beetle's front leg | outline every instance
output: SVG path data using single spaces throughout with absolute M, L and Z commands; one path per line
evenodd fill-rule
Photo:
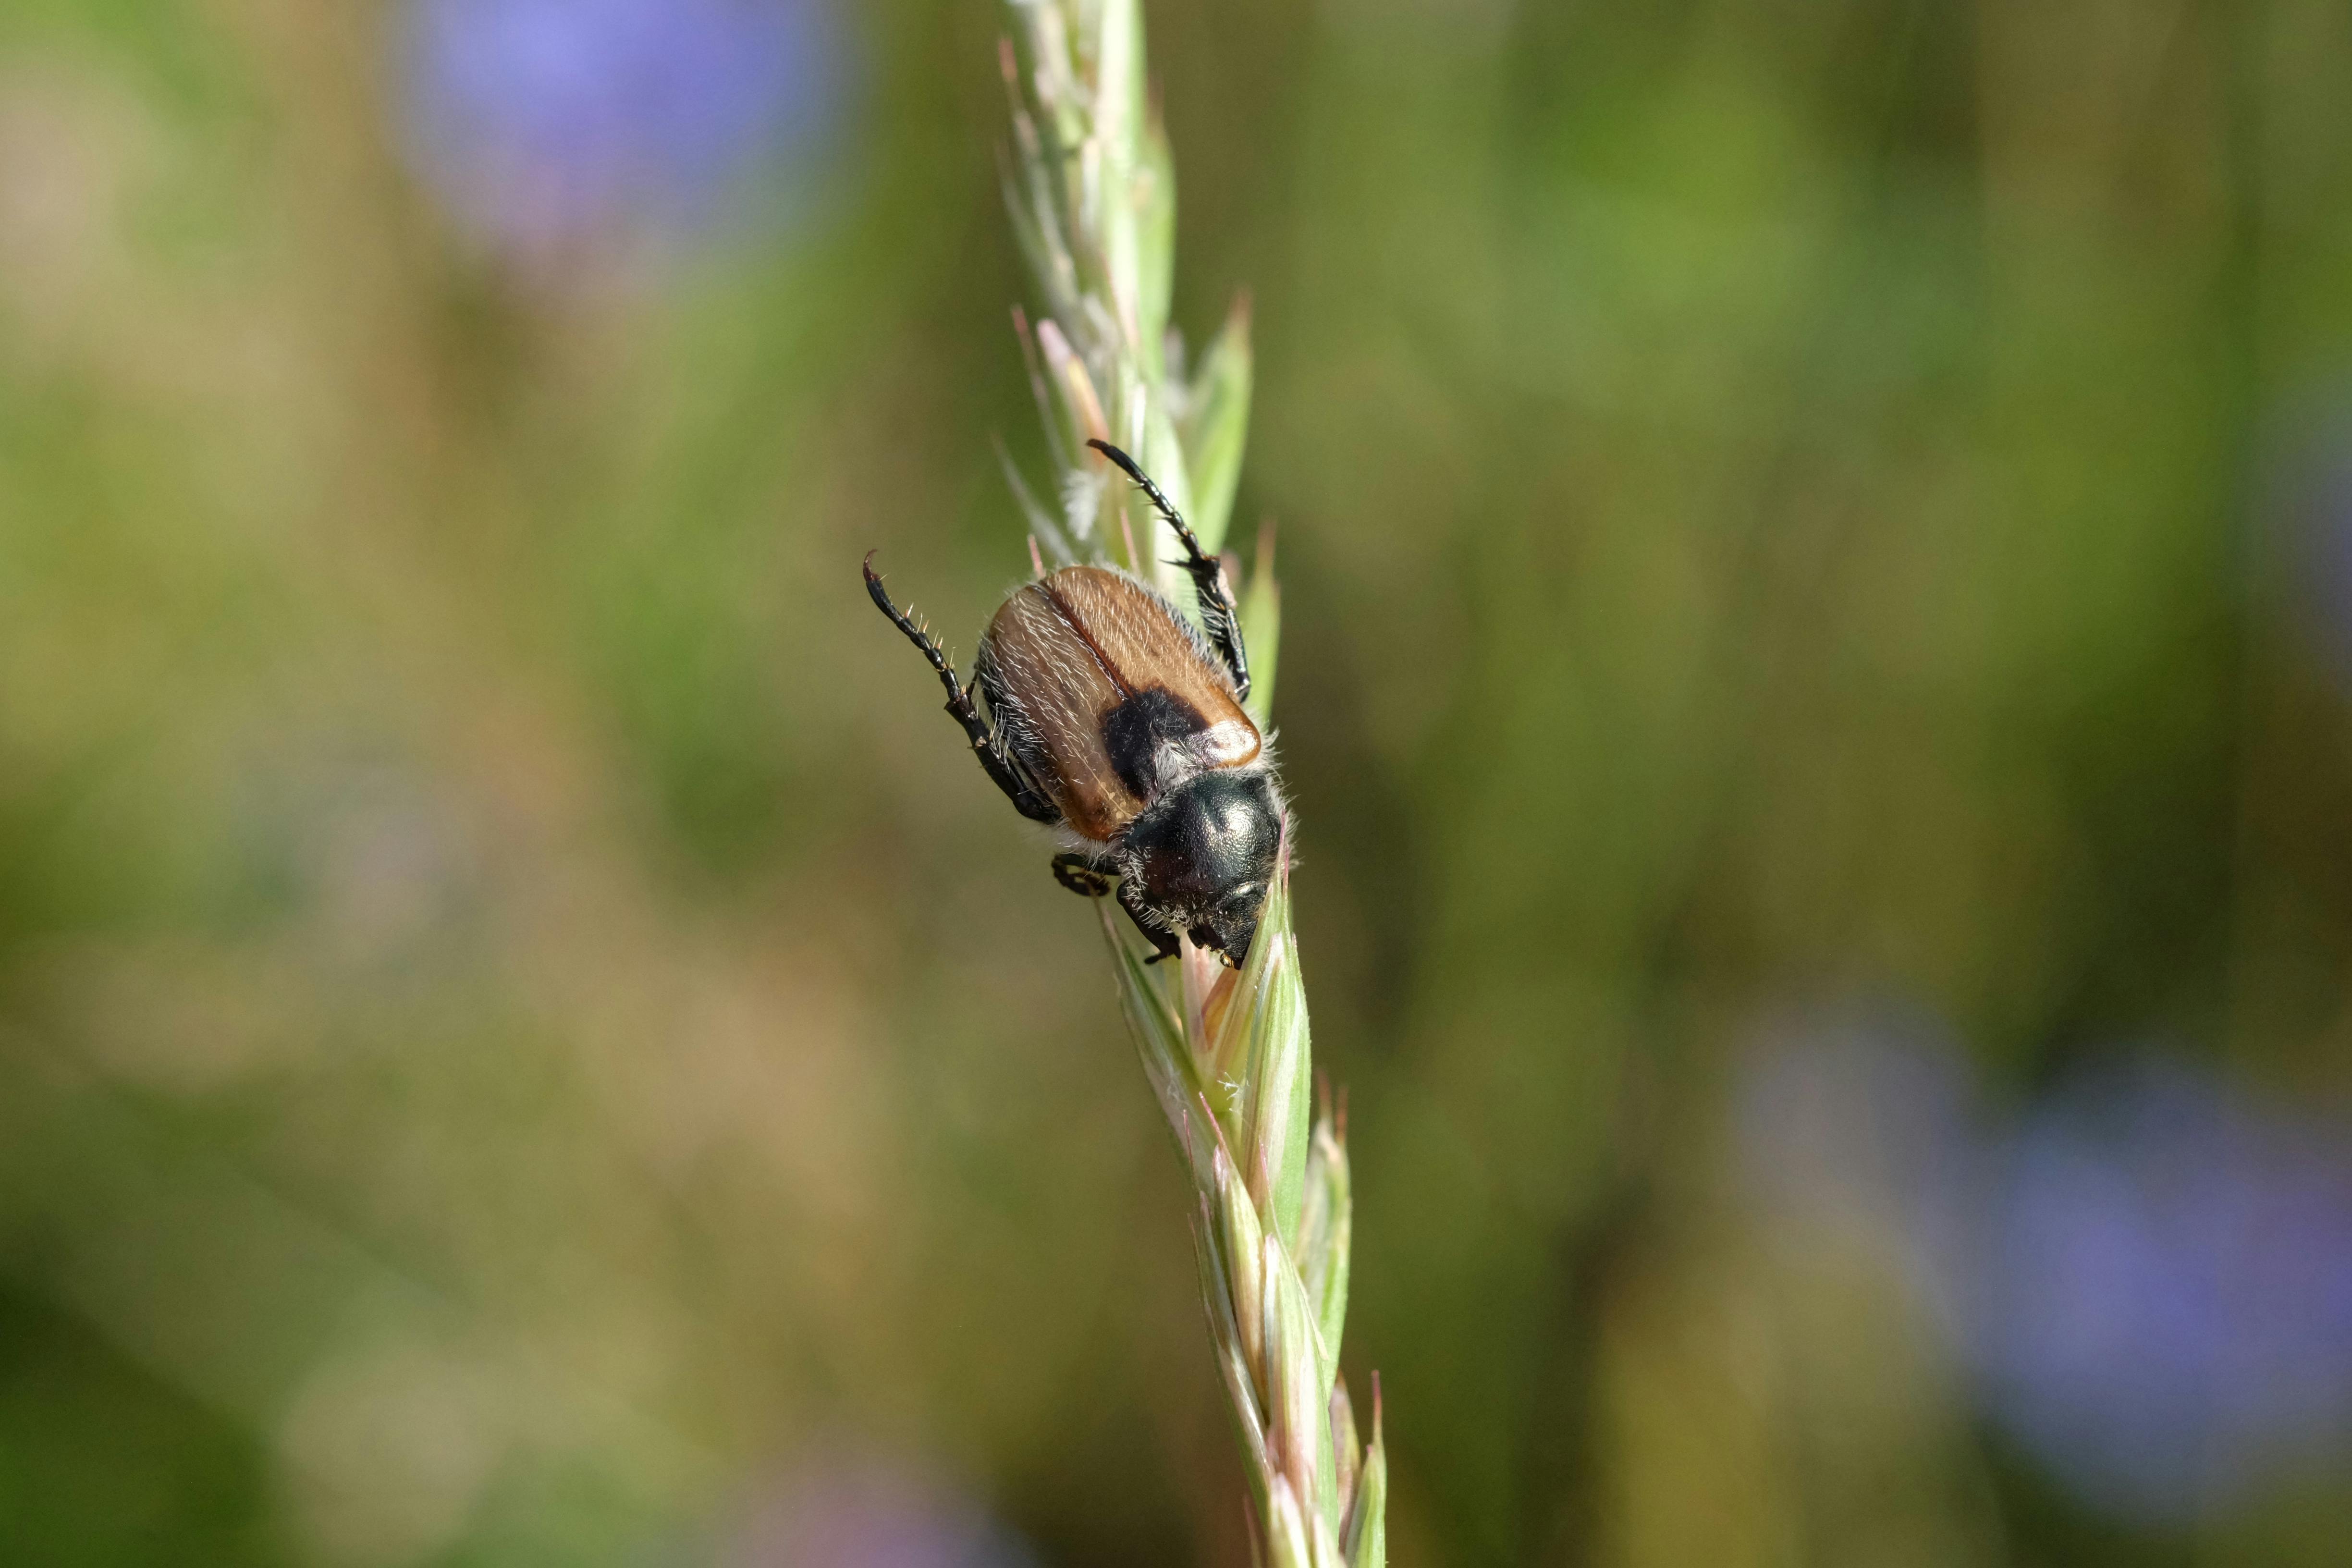
M 1147 918 L 1142 902 L 1141 883 L 1135 878 L 1125 878 L 1120 880 L 1117 895 L 1118 900 L 1141 932 L 1151 942 L 1157 952 L 1144 962 L 1148 963 L 1176 957 L 1181 953 L 1181 940 L 1176 932 L 1162 929 Z
M 1111 891 L 1116 881 L 1118 900 L 1141 933 L 1152 942 L 1156 952 L 1144 962 L 1150 963 L 1179 955 L 1181 942 L 1175 933 L 1160 929 L 1147 919 L 1141 900 L 1140 883 L 1130 878 L 1114 878 L 1080 855 L 1066 852 L 1055 856 L 1050 865 L 1058 882 L 1070 890 L 1093 900 Z
M 1091 899 L 1099 898 L 1110 892 L 1113 886 L 1113 878 L 1101 870 L 1085 857 L 1075 853 L 1064 852 L 1055 855 L 1050 863 L 1057 883 L 1073 892 Z

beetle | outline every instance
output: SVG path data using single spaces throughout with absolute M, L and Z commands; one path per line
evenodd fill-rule
M 1184 934 L 1236 968 L 1247 956 L 1282 848 L 1287 817 L 1266 740 L 1243 707 L 1252 685 L 1238 616 L 1223 573 L 1158 487 L 1125 452 L 1100 439 L 1088 443 L 1131 479 L 1179 539 L 1202 613 L 1197 629 L 1156 589 L 1117 567 L 1067 565 L 1014 589 L 984 632 L 969 684 L 922 626 L 889 598 L 867 555 L 862 571 L 872 601 L 922 653 L 948 690 L 947 710 L 962 729 L 984 772 L 1024 816 L 1059 828 L 1064 846 L 1051 864 L 1060 884 L 1088 898 L 1112 893 L 1156 950 L 1149 963 L 1177 955 Z

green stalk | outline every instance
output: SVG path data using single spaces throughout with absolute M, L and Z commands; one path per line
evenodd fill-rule
M 1287 846 L 1245 965 L 1231 972 L 1188 942 L 1178 963 L 1146 966 L 1142 948 L 1103 902 L 1103 924 L 1131 1033 L 1195 1189 L 1194 1235 L 1211 1339 L 1247 1467 L 1258 1562 L 1275 1568 L 1375 1568 L 1385 1562 L 1386 1466 L 1376 1381 L 1370 1442 L 1362 1444 L 1339 1363 L 1348 1290 L 1351 1201 L 1343 1119 L 1314 1110 L 1308 1013 L 1293 926 Z M 1002 65 L 1011 99 L 1013 142 L 1003 174 L 1008 210 L 1041 301 L 1036 320 L 1015 314 L 1055 475 L 1044 500 L 1006 464 L 1039 555 L 1059 563 L 1109 560 L 1144 575 L 1181 605 L 1193 603 L 1172 534 L 1085 442 L 1105 438 L 1136 455 L 1212 553 L 1223 549 L 1244 446 L 1252 375 L 1249 310 L 1239 300 L 1192 370 L 1167 319 L 1173 269 L 1174 180 L 1167 138 L 1148 97 L 1139 0 L 1007 0 Z M 1256 679 L 1249 708 L 1266 725 L 1278 653 L 1279 609 L 1269 536 L 1262 536 L 1256 565 L 1237 597 Z

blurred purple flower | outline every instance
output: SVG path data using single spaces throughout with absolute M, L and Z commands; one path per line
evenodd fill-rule
M 2231 1502 L 2274 1470 L 2331 1457 L 2352 1439 L 2352 1153 L 2341 1129 L 2243 1099 L 2210 1076 L 2179 1064 L 2146 1059 L 2074 1077 L 2029 1103 L 2004 1131 L 1974 1131 L 1966 1074 L 1931 1031 L 1861 1016 L 1778 1031 L 1743 1070 L 1735 1099 L 1738 1144 L 1748 1192 L 1779 1225 L 1834 1228 L 1880 1250 L 1911 1280 L 1969 1365 L 1986 1415 L 2080 1498 L 2122 1517 L 2160 1526 Z
M 1953 1332 L 1959 1328 L 1954 1291 L 1981 1158 L 1968 1075 L 1941 1025 L 1931 1019 L 1881 1007 L 1789 1021 L 1768 1032 L 1740 1078 L 1735 1107 L 1736 1134 L 1747 1190 L 1784 1219 L 1832 1229 L 1896 1254 L 1911 1286 Z
M 2187 1067 L 2145 1063 L 2076 1079 L 2028 1110 L 2001 1156 L 2002 1176 L 1988 1195 L 1984 1255 L 1976 1277 L 1971 1345 L 1993 1414 L 2034 1456 L 2084 1496 L 2133 1517 L 2163 1521 L 2227 1500 L 2265 1472 L 2352 1436 L 2352 1167 L 2340 1137 L 2273 1110 L 2257 1108 Z
M 504 247 L 531 257 L 624 231 L 678 237 L 708 228 L 759 174 L 775 172 L 820 139 L 837 105 L 838 47 L 818 0 L 414 0 L 406 14 L 405 93 L 413 151 L 421 174 L 459 217 Z
M 720 1568 L 1034 1568 L 1034 1560 L 1024 1545 L 967 1498 L 919 1479 L 903 1469 L 877 1461 L 846 1462 L 835 1460 L 798 1471 L 748 1510 L 716 1556 Z

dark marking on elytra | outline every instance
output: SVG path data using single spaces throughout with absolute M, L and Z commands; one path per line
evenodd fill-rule
M 1202 733 L 1209 726 L 1197 708 L 1161 687 L 1137 691 L 1109 711 L 1102 720 L 1101 735 L 1111 763 L 1124 784 L 1138 798 L 1150 799 L 1156 794 L 1158 753 L 1162 745 Z

